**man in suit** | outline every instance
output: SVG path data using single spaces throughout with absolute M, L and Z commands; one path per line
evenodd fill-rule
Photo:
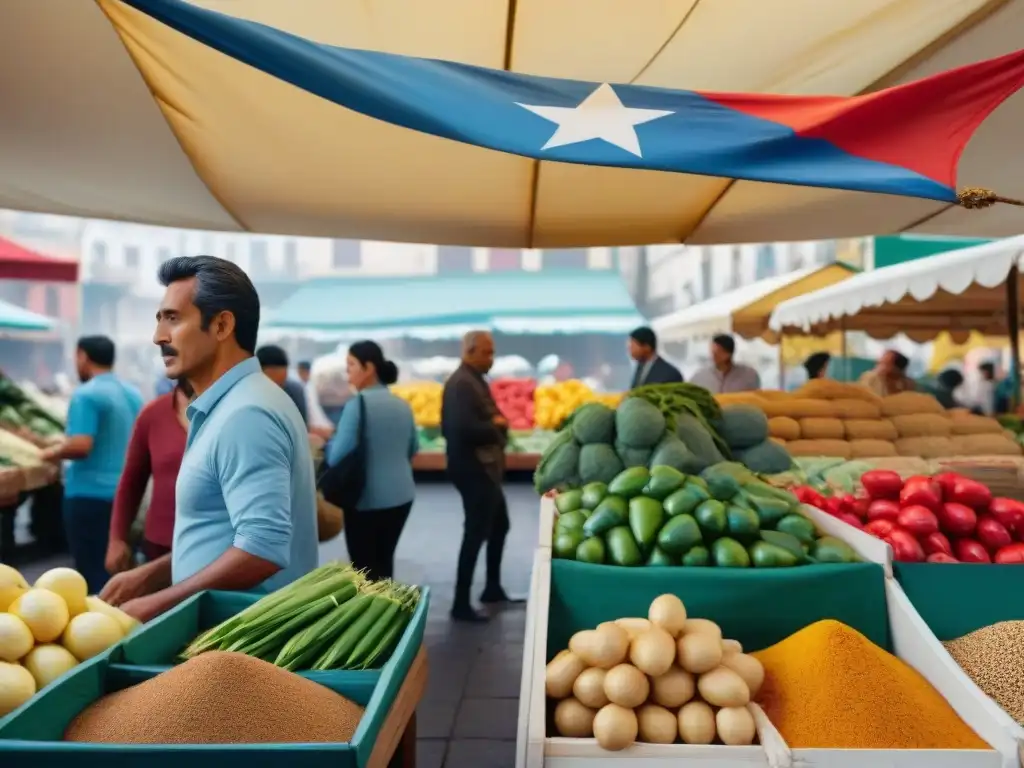
M 510 525 L 506 501 L 502 488 L 505 466 L 505 448 L 508 438 L 508 424 L 495 403 L 485 376 L 494 363 L 494 343 L 490 334 L 481 330 L 466 334 L 463 341 L 462 364 L 447 380 L 443 393 L 441 427 L 447 446 L 447 471 L 462 499 L 465 517 L 463 538 L 458 561 L 455 595 L 451 616 L 454 620 L 479 623 L 487 620 L 487 616 L 476 611 L 470 602 L 470 591 L 479 552 L 486 541 L 486 586 L 479 600 L 486 604 L 511 602 L 501 584 L 501 564 L 505 541 Z
M 657 338 L 655 333 L 650 327 L 640 327 L 631 332 L 628 342 L 629 355 L 638 363 L 632 380 L 631 389 L 647 384 L 678 383 L 683 382 L 683 377 L 679 369 L 659 356 L 657 352 Z

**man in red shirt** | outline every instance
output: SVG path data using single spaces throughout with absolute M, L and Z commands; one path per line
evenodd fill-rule
M 131 527 L 138 514 L 149 479 L 153 478 L 153 490 L 146 518 L 141 550 L 147 561 L 156 559 L 170 552 L 175 518 L 175 487 L 186 445 L 188 421 L 185 411 L 191 398 L 191 389 L 186 381 L 180 380 L 172 392 L 158 397 L 145 406 L 138 416 L 127 452 L 125 466 L 115 496 L 105 565 L 111 575 L 128 570 L 132 567 L 132 550 L 129 542 Z

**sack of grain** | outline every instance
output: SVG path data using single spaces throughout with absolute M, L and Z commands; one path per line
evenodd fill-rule
M 831 400 L 852 399 L 860 400 L 879 405 L 881 399 L 869 390 L 857 384 L 840 382 L 829 379 L 812 379 L 795 391 L 800 397 Z
M 944 436 L 932 436 L 930 437 L 910 437 L 898 439 L 895 443 L 897 452 L 900 456 L 915 457 L 929 459 L 954 455 L 952 439 Z
M 880 418 L 876 419 L 850 419 L 843 422 L 845 440 L 872 440 L 895 441 L 899 436 L 895 426 L 890 419 Z
M 69 725 L 65 733 L 65 741 L 120 744 L 221 744 L 350 742 L 365 711 L 361 706 L 325 687 L 259 659 L 244 654 L 213 651 L 202 654 L 134 686 L 103 696 L 80 712 Z
M 992 434 L 1001 434 L 1003 430 L 1002 426 L 994 419 L 966 412 L 953 414 L 950 419 L 953 435 Z
M 952 451 L 950 455 L 963 456 L 977 456 L 981 455 L 1004 456 L 1019 456 L 1022 452 L 1021 446 L 1017 442 L 1003 434 L 975 434 L 971 435 L 957 435 L 951 438 Z
M 830 457 L 850 459 L 850 448 L 849 443 L 843 440 L 817 439 L 819 440 L 802 439 L 786 442 L 786 448 L 792 457 L 806 457 Z
M 758 407 L 762 407 L 765 401 L 758 394 L 751 392 L 741 392 L 737 393 L 724 393 L 714 395 L 714 398 L 720 406 L 735 405 L 739 404 L 744 405 L 750 405 Z
M 944 415 L 945 411 L 941 404 L 931 395 L 918 392 L 904 392 L 882 398 L 881 405 L 882 415 L 888 417 L 912 414 L 933 414 Z
M 891 417 L 892 422 L 901 438 L 940 436 L 950 436 L 952 429 L 952 420 L 943 415 L 922 413 L 899 415 Z
M 797 397 L 786 400 L 762 400 L 762 407 L 768 417 L 785 416 L 795 419 L 818 417 L 824 418 L 835 417 L 835 410 L 829 400 L 817 400 Z
M 850 455 L 851 459 L 873 458 L 894 457 L 898 455 L 896 447 L 892 441 L 875 439 L 856 439 L 848 441 L 850 448 Z
M 834 400 L 832 402 L 836 417 L 844 419 L 877 419 L 881 417 L 881 408 L 880 403 L 871 402 L 866 400 L 852 399 L 847 398 Z
M 799 420 L 801 438 L 808 439 L 844 440 L 845 436 L 843 422 L 836 418 L 808 417 Z
M 800 439 L 801 435 L 799 422 L 792 418 L 785 416 L 777 416 L 769 419 L 769 436 L 776 437 L 785 440 L 795 440 Z
M 774 437 L 769 437 L 769 441 L 785 448 L 788 442 L 784 439 L 772 436 Z
M 771 400 L 775 401 L 784 400 L 790 400 L 794 398 L 793 393 L 781 390 L 757 390 L 757 396 L 765 400 Z

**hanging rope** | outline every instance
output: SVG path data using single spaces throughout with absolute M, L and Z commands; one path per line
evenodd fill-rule
M 1024 201 L 1011 198 L 1001 197 L 991 190 L 983 188 L 966 188 L 958 193 L 958 204 L 967 209 L 980 209 L 989 207 L 997 203 L 1001 203 L 1019 206 L 1024 206 Z

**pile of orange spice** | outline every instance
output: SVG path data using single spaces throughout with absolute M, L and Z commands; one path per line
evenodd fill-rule
M 771 647 L 753 654 L 765 666 L 765 680 L 758 699 L 766 714 L 791 748 L 898 749 L 991 749 L 957 714 L 950 704 L 917 671 L 848 626 L 833 620 L 823 620 L 808 626 Z

